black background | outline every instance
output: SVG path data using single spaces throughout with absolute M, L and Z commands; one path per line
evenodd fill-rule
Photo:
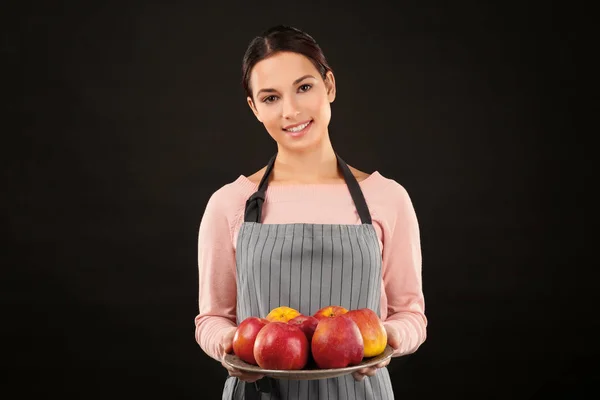
M 402 184 L 412 197 L 421 227 L 428 338 L 416 354 L 392 361 L 390 368 L 397 399 L 449 398 L 524 399 L 597 388 L 597 319 L 592 305 L 598 300 L 596 285 L 583 271 L 584 214 L 579 202 L 583 194 L 583 174 L 568 175 L 566 167 L 586 167 L 585 148 L 574 154 L 567 145 L 575 133 L 576 64 L 575 12 L 546 2 L 540 7 L 524 2 L 408 2 L 388 3 L 246 2 L 234 3 L 105 1 L 95 3 L 15 2 L 2 12 L 5 119 L 2 167 L 3 279 L 3 378 L 25 393 L 54 394 L 67 398 L 219 398 L 226 370 L 203 353 L 194 340 L 194 318 L 197 312 L 197 231 L 208 197 L 222 185 L 262 168 L 276 147 L 247 107 L 240 83 L 241 58 L 250 39 L 269 26 L 284 22 L 307 31 L 319 42 L 335 72 L 339 91 L 332 110 L 331 135 L 334 148 L 349 164 L 368 172 L 378 171 Z

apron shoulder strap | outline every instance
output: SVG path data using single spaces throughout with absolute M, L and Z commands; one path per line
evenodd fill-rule
M 246 202 L 244 220 L 246 222 L 261 222 L 262 218 L 262 207 L 264 203 L 266 195 L 266 191 L 268 184 L 268 178 L 273 168 L 276 157 L 276 153 L 269 161 L 269 162 L 259 184 L 257 191 L 250 196 Z
M 338 163 L 341 168 L 348 188 L 357 210 L 359 216 L 363 224 L 371 224 L 372 220 L 370 212 L 363 193 L 358 182 L 350 170 L 347 164 L 336 154 L 338 161 Z

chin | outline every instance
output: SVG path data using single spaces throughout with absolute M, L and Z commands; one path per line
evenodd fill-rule
M 321 140 L 313 140 L 309 141 L 299 141 L 291 143 L 284 141 L 278 143 L 278 147 L 289 151 L 300 152 L 305 152 L 314 150 L 320 147 Z

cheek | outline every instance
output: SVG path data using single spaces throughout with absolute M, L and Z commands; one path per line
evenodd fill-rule
M 268 113 L 263 121 L 266 128 L 270 129 L 279 130 L 279 129 L 281 125 L 281 118 L 277 115 L 280 115 L 276 112 L 270 112 L 272 113 Z
M 282 122 L 280 117 L 281 113 L 274 109 L 277 107 L 272 107 L 266 112 L 262 114 L 263 117 L 262 122 L 269 135 L 275 138 L 281 133 Z
M 314 115 L 319 118 L 320 123 L 327 125 L 331 117 L 331 109 L 330 104 L 327 98 L 320 98 L 318 102 L 315 103 Z
M 306 112 L 307 114 L 320 120 L 329 119 L 331 110 L 330 109 L 330 104 L 326 96 L 323 96 L 320 92 L 319 94 L 315 93 L 315 95 L 304 97 L 302 103 L 302 107 Z
M 267 107 L 263 106 L 258 109 L 261 120 L 264 125 L 268 127 L 276 123 L 278 123 L 279 119 L 280 113 L 277 106 L 271 106 Z
M 331 118 L 331 106 L 329 102 L 330 101 L 325 101 L 321 108 L 321 117 L 324 121 L 325 123 L 329 123 L 329 122 Z

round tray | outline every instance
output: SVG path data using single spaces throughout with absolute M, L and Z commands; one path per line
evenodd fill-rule
M 391 357 L 394 351 L 388 344 L 383 353 L 377 356 L 366 358 L 359 364 L 342 368 L 326 369 L 319 369 L 316 365 L 310 364 L 302 370 L 277 370 L 263 369 L 258 366 L 247 363 L 240 359 L 235 354 L 226 354 L 224 360 L 228 365 L 239 370 L 251 373 L 259 374 L 279 379 L 302 380 L 314 380 L 332 378 L 342 376 L 353 372 L 363 368 L 375 366 Z

